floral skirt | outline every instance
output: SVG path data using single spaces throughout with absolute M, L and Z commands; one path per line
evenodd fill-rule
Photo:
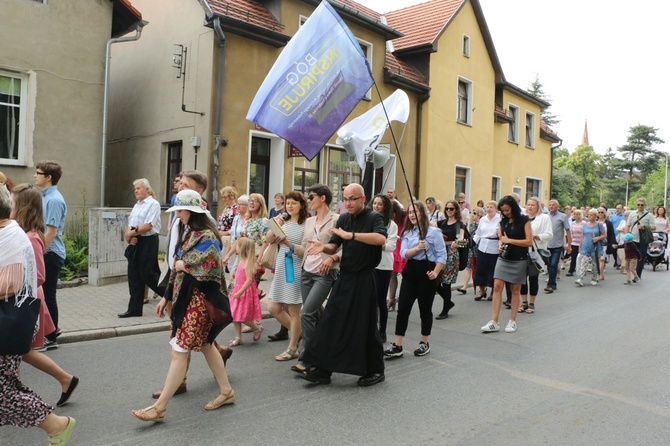
M 19 369 L 21 362 L 21 356 L 12 356 L 0 356 L 0 426 L 5 425 L 11 425 L 22 428 L 26 428 L 35 427 L 42 423 L 53 410 L 53 408 L 43 401 L 39 396 L 20 381 L 19 374 Z
M 452 284 L 456 282 L 459 271 L 460 258 L 458 249 L 451 248 L 451 242 L 447 246 L 447 253 L 446 262 L 442 270 L 442 277 L 441 284 Z
M 204 294 L 196 290 L 191 299 L 186 309 L 184 317 L 180 327 L 176 330 L 176 339 L 177 345 L 183 349 L 188 350 L 200 351 L 201 347 L 206 344 L 208 335 L 212 326 L 212 322 L 207 313 Z

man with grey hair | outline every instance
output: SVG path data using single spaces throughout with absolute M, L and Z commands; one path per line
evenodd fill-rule
M 137 202 L 134 206 L 129 217 L 125 237 L 128 246 L 125 254 L 128 261 L 128 282 L 130 297 L 126 312 L 118 314 L 118 318 L 137 317 L 142 316 L 145 285 L 163 297 L 165 289 L 157 285 L 160 273 L 157 260 L 159 241 L 158 237 L 161 227 L 160 204 L 152 196 L 152 190 L 148 180 L 143 178 L 133 181 L 134 191 Z
M 516 200 L 519 205 L 521 212 L 522 215 L 526 215 L 526 212 L 525 207 L 521 201 L 521 198 L 519 194 L 514 192 L 513 191 L 510 195 Z
M 563 251 L 566 251 L 569 255 L 571 252 L 571 244 L 572 242 L 570 228 L 570 222 L 566 215 L 560 211 L 560 207 L 557 200 L 553 199 L 549 201 L 549 215 L 552 223 L 553 237 L 549 242 L 547 247 L 551 254 L 550 261 L 548 267 L 548 282 L 547 287 L 543 290 L 548 294 L 553 293 L 557 288 L 556 280 L 558 271 L 558 267 Z
M 643 272 L 646 259 L 648 244 L 641 240 L 640 235 L 640 229 L 648 229 L 652 231 L 656 230 L 654 217 L 646 207 L 647 203 L 646 198 L 641 197 L 637 199 L 637 210 L 630 213 L 624 231 L 626 233 L 631 233 L 633 236 L 633 240 L 637 247 L 640 255 L 637 266 L 637 274 L 640 279 Z

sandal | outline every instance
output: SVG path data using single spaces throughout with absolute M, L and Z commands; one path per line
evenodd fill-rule
M 251 327 L 245 325 L 242 329 L 242 333 L 244 334 L 245 333 L 249 333 L 253 331 Z
M 303 374 L 303 373 L 307 372 L 307 367 L 301 364 L 296 364 L 298 365 L 293 365 L 290 370 L 299 374 Z
M 528 308 L 524 311 L 528 314 L 530 314 L 534 313 L 535 309 L 534 302 L 533 304 L 532 302 L 528 304 Z
M 523 301 L 521 306 L 518 308 L 518 312 L 520 313 L 522 312 L 526 312 L 529 307 L 529 305 L 527 301 Z
M 253 341 L 256 342 L 260 340 L 263 331 L 263 327 L 261 324 L 258 329 L 253 331 Z
M 138 410 L 132 410 L 131 413 L 134 416 L 143 421 L 147 421 L 162 422 L 164 418 L 166 410 L 160 411 L 157 410 L 154 405 L 153 405 L 144 409 Z M 151 415 L 156 414 L 153 416 Z
M 235 347 L 243 344 L 243 342 L 241 338 L 237 337 L 235 339 L 230 341 L 229 344 L 230 347 Z
M 297 350 L 298 349 L 294 350 L 287 348 L 287 350 L 278 355 L 273 358 L 277 361 L 288 361 L 296 358 L 299 356 Z
M 215 399 L 211 401 L 206 404 L 205 409 L 209 411 L 217 409 L 222 406 L 231 404 L 235 403 L 235 393 L 232 388 L 227 394 L 220 393 Z

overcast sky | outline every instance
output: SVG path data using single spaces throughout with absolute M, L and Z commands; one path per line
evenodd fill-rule
M 552 105 L 550 111 L 562 121 L 553 127 L 563 140 L 563 146 L 572 151 L 581 143 L 585 119 L 588 119 L 589 143 L 601 154 L 609 147 L 615 149 L 625 144 L 631 126 L 642 124 L 658 128 L 657 135 L 667 142 L 655 148 L 670 152 L 670 77 L 667 45 L 670 41 L 670 2 L 663 0 L 639 0 L 635 2 L 608 2 L 581 0 L 543 1 L 537 0 L 480 0 L 506 80 L 526 90 L 537 74 Z M 380 13 L 424 2 L 426 0 L 356 0 Z

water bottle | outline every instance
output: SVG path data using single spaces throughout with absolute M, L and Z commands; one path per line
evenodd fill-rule
M 293 246 L 290 250 L 285 253 L 285 275 L 286 283 L 294 283 L 295 279 L 294 271 L 293 254 Z

